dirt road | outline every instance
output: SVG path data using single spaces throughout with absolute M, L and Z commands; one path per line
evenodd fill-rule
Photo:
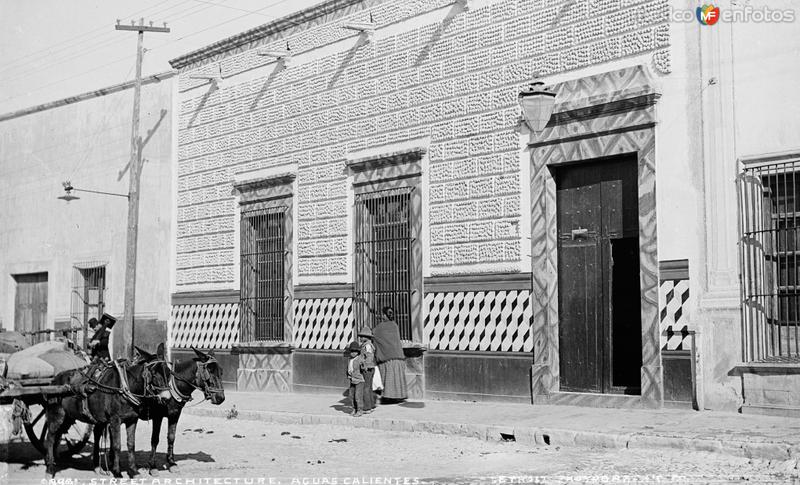
M 137 481 L 121 480 L 117 484 L 237 484 L 252 483 L 374 485 L 433 482 L 444 483 L 573 483 L 577 481 L 595 483 L 695 483 L 713 478 L 746 479 L 756 483 L 799 476 L 792 463 L 776 463 L 704 453 L 669 450 L 620 450 L 522 446 L 514 442 L 486 442 L 471 438 L 415 433 L 387 432 L 338 426 L 282 425 L 250 421 L 184 415 L 178 429 L 175 451 L 180 470 L 176 474 L 161 470 L 157 477 L 151 477 L 144 468 Z M 27 443 L 14 443 L 9 446 L 8 481 L 12 484 L 40 483 L 45 474 L 43 460 Z M 111 485 L 110 477 L 94 475 L 87 448 L 83 453 L 60 463 L 56 485 L 90 483 Z M 150 423 L 141 422 L 137 434 L 137 460 L 140 467 L 145 467 L 149 455 Z M 159 447 L 158 460 L 163 469 L 167 439 L 164 434 Z

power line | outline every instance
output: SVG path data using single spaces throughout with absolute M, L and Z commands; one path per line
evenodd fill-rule
M 248 13 L 253 14 L 259 15 L 271 18 L 277 18 L 275 16 L 260 13 L 260 11 L 253 11 L 230 6 L 228 5 L 220 4 L 204 0 L 191 0 L 197 2 L 230 9 Z
M 167 46 L 201 33 L 243 18 L 251 14 L 257 14 L 269 8 L 285 3 L 290 0 L 280 0 L 255 11 L 247 11 L 247 13 L 188 34 L 182 37 L 164 43 L 148 50 L 153 51 Z M 84 71 L 78 74 L 57 80 L 29 91 L 27 93 L 0 99 L 0 103 L 28 96 L 32 93 L 40 91 L 44 89 L 62 82 L 77 78 L 99 70 L 107 66 L 114 65 L 131 58 L 127 56 L 103 64 L 95 68 Z M 216 4 L 212 4 L 207 7 L 203 7 L 177 20 L 182 20 L 202 11 L 206 10 L 214 6 L 225 7 L 224 5 Z M 174 6 L 180 5 L 187 2 L 183 2 Z M 181 11 L 185 12 L 192 8 Z M 195 0 L 185 0 L 188 1 L 197 1 Z M 212 3 L 210 2 L 200 2 L 203 3 Z
M 290 0 L 280 0 L 280 1 L 273 3 L 255 11 L 248 11 L 248 13 L 228 20 L 197 31 L 191 33 L 179 38 L 161 45 L 155 47 L 151 50 L 159 49 L 167 45 L 180 41 L 198 34 L 204 32 L 240 19 L 246 17 L 247 15 L 254 14 L 261 12 L 267 9 L 285 2 Z
M 125 41 L 116 36 L 98 44 L 94 44 L 93 48 L 89 50 L 83 50 L 81 53 L 67 57 L 62 57 L 58 62 L 52 63 L 42 67 L 36 66 L 23 67 L 14 77 L 4 79 L 6 81 L 14 80 L 33 72 L 46 69 L 53 65 L 62 64 L 71 60 L 86 56 L 101 49 L 110 45 L 116 44 Z M 40 59 L 47 59 L 57 52 L 64 50 L 70 50 L 74 48 L 82 49 L 81 45 L 85 42 L 111 34 L 111 32 L 104 32 L 73 46 L 58 48 L 42 56 L 39 56 Z M 184 0 L 183 2 L 160 10 L 153 15 L 163 12 L 187 3 L 192 3 L 194 0 Z M 189 11 L 195 9 L 197 5 L 194 5 L 178 12 L 174 12 L 169 15 L 179 15 Z M 171 22 L 185 18 L 204 9 L 200 9 L 188 15 L 174 19 L 169 19 Z M 6 66 L 5 68 L 0 69 L 0 74 L 15 68 Z M 34 62 L 38 59 L 26 59 L 30 63 Z
M 2 99 L 0 99 L 0 103 L 27 96 L 34 92 L 36 92 L 64 81 L 76 78 L 88 73 L 94 72 L 106 66 L 116 64 L 130 58 L 128 57 L 124 57 L 110 62 L 98 67 L 70 77 L 60 79 L 43 86 L 38 87 L 23 94 Z M 182 20 L 210 8 L 210 7 L 201 7 L 188 14 L 178 18 L 177 20 Z M 184 13 L 197 8 L 197 6 L 190 7 L 179 12 Z M 7 78 L 6 81 L 16 79 L 24 76 L 17 76 L 13 78 Z M 65 60 L 59 63 L 65 62 L 68 60 L 80 57 L 80 55 Z M 184 3 L 192 2 L 192 0 L 186 0 Z M 111 43 L 119 42 L 115 40 Z M 119 40 L 120 42 L 124 40 Z
M 106 35 L 110 35 L 113 33 L 105 27 L 100 27 L 65 40 L 56 48 L 48 47 L 25 54 L 17 58 L 4 62 L 3 66 L 0 70 L 1 73 L 13 68 L 15 64 L 21 61 L 24 63 L 30 62 L 32 56 L 42 53 L 47 52 L 47 55 L 52 55 L 65 49 L 71 49 L 96 38 L 102 37 Z M 170 9 L 194 1 L 192 0 L 183 0 L 173 6 L 162 9 L 150 15 L 151 16 Z M 138 15 L 152 8 L 158 7 L 160 5 L 156 5 L 145 8 L 124 16 L 126 18 Z M 87 36 L 91 37 L 74 43 L 77 39 L 81 39 Z

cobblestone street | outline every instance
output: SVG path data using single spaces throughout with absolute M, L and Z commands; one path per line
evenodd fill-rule
M 621 450 L 549 447 L 526 447 L 514 442 L 488 442 L 470 438 L 414 433 L 391 432 L 324 425 L 287 425 L 184 415 L 179 425 L 175 451 L 181 471 L 173 473 L 162 470 L 157 477 L 150 477 L 144 469 L 136 482 L 123 479 L 120 483 L 156 483 L 178 485 L 191 478 L 202 484 L 205 478 L 234 479 L 264 479 L 264 483 L 303 483 L 372 484 L 429 482 L 444 483 L 535 483 L 535 477 L 546 477 L 538 483 L 595 482 L 616 483 L 698 483 L 716 479 L 762 483 L 766 481 L 786 481 L 799 476 L 793 462 L 774 463 L 709 453 L 668 450 Z M 8 471 L 11 484 L 40 483 L 44 475 L 43 460 L 25 442 L 10 445 Z M 56 478 L 81 483 L 101 483 L 103 477 L 92 473 L 88 447 L 81 455 L 61 462 Z M 146 463 L 150 429 L 149 423 L 141 422 L 137 434 L 137 458 L 140 467 Z M 166 436 L 160 443 L 158 458 L 163 469 Z

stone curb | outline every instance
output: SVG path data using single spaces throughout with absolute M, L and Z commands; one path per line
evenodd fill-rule
M 738 441 L 734 440 L 699 438 L 638 433 L 623 434 L 551 428 L 521 427 L 387 418 L 338 416 L 272 411 L 238 410 L 237 419 L 260 421 L 282 424 L 322 424 L 377 429 L 387 431 L 418 432 L 472 437 L 487 441 L 503 441 L 503 435 L 513 436 L 515 441 L 525 445 L 540 446 L 589 447 L 642 449 L 665 448 L 692 451 L 703 451 L 756 459 L 782 461 L 800 458 L 800 445 L 776 442 Z M 197 416 L 226 417 L 229 411 L 222 409 L 198 408 L 184 408 L 184 413 Z

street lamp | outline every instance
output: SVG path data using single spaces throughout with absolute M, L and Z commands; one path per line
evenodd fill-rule
M 65 194 L 57 198 L 63 200 L 67 202 L 74 200 L 78 200 L 81 198 L 72 194 L 73 191 L 78 192 L 83 192 L 100 194 L 105 195 L 129 198 L 129 194 L 122 194 L 109 192 L 75 188 L 70 181 L 66 181 L 62 183 L 64 188 Z
M 75 188 L 69 180 L 62 183 L 65 194 L 57 198 L 68 202 L 81 199 L 72 192 L 83 192 L 118 197 L 123 197 L 128 199 L 128 207 L 129 211 L 128 220 L 128 240 L 126 260 L 125 301 L 124 316 L 125 320 L 131 323 L 123 327 L 123 332 L 130 331 L 130 348 L 133 348 L 133 337 L 134 333 L 133 328 L 134 323 L 133 316 L 133 307 L 135 280 L 136 248 L 135 242 L 131 246 L 131 235 L 135 237 L 138 232 L 138 219 L 132 222 L 130 214 L 132 203 L 137 206 L 134 210 L 138 210 L 138 198 L 134 201 L 129 194 L 124 194 L 86 189 Z M 123 346 L 122 353 L 127 355 L 115 355 L 115 357 L 128 357 L 129 350 Z M 123 344 L 126 343 L 127 335 L 122 335 Z M 134 268 L 133 272 L 130 268 Z
M 523 118 L 530 129 L 537 134 L 544 130 L 552 115 L 554 109 L 556 93 L 552 92 L 549 87 L 546 87 L 542 81 L 536 80 L 521 92 L 519 93 L 518 100 L 523 112 Z

